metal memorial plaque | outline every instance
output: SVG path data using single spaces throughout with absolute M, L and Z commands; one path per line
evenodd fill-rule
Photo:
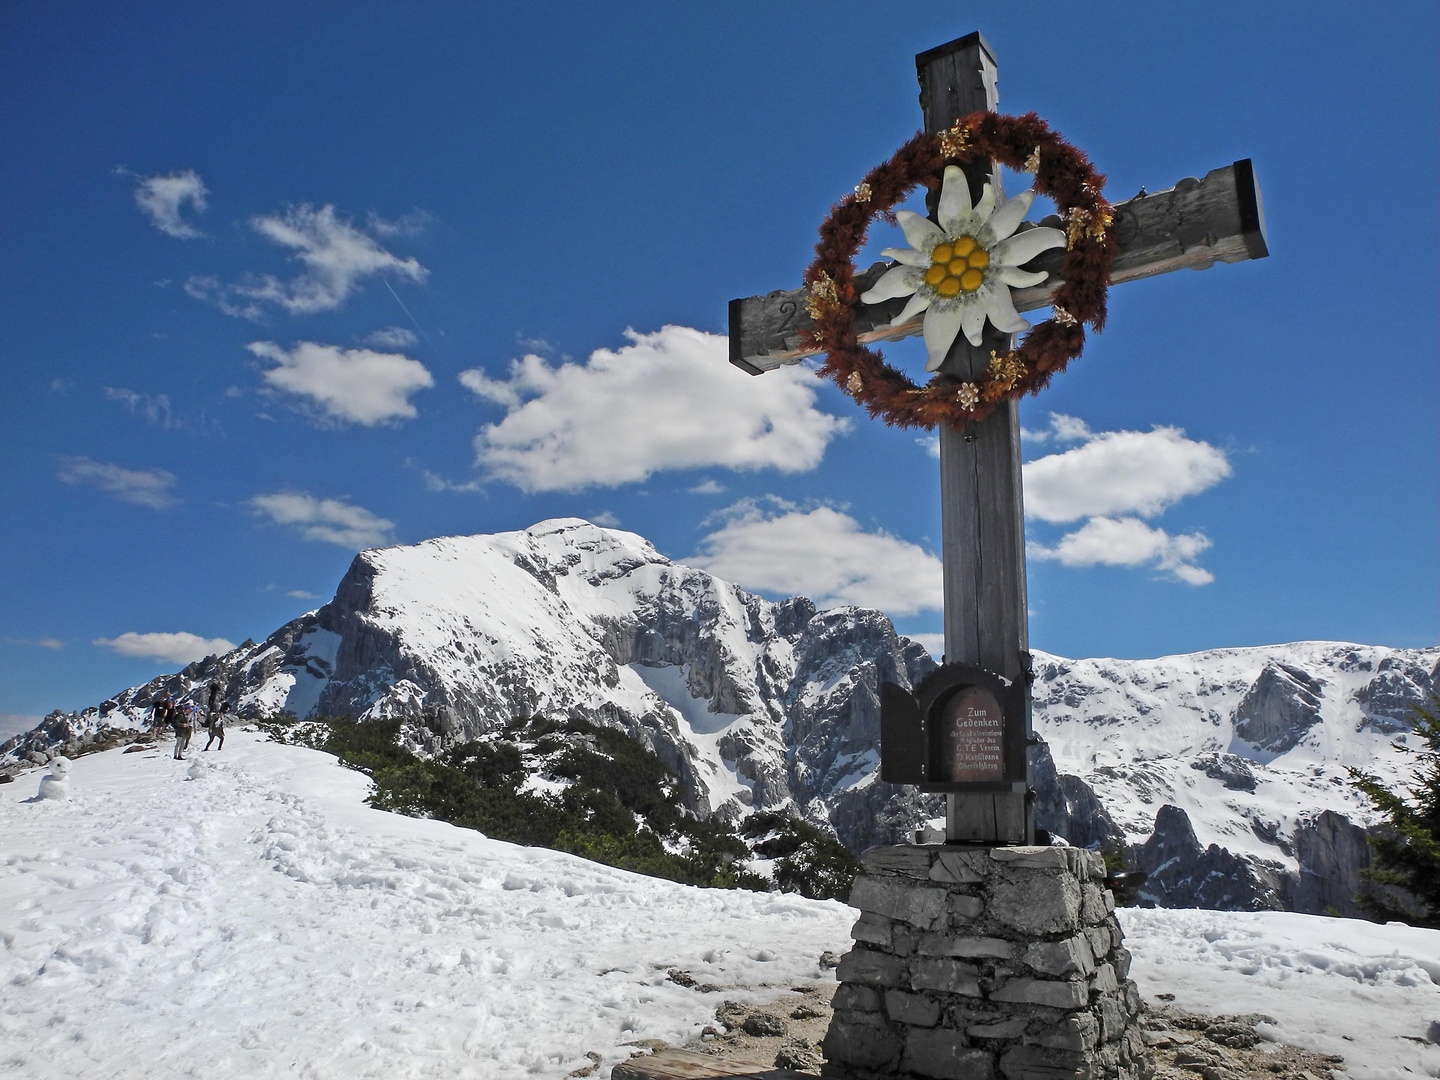
M 956 692 L 941 707 L 937 747 L 939 758 L 934 779 L 944 782 L 973 782 L 1000 781 L 1005 778 L 1004 721 L 1002 707 L 991 692 L 981 686 L 968 686 Z

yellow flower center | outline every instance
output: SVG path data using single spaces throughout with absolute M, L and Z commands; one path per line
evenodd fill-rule
M 923 274 L 923 280 L 942 297 L 954 297 L 962 292 L 971 293 L 979 289 L 985 280 L 984 270 L 990 265 L 990 255 L 970 236 L 962 236 L 952 241 L 937 245 L 932 252 L 932 263 Z

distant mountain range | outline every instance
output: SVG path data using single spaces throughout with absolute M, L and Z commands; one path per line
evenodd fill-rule
M 359 553 L 329 602 L 270 635 L 128 690 L 81 714 L 52 713 L 37 729 L 0 744 L 0 765 L 37 758 L 92 737 L 101 726 L 134 727 L 160 692 L 197 696 L 216 678 L 239 716 L 324 715 L 401 719 L 403 742 L 420 753 L 488 736 L 521 717 L 572 716 L 619 728 L 652 750 L 676 771 L 692 812 L 738 818 L 753 808 L 793 807 L 855 849 L 893 840 L 944 812 L 940 798 L 885 784 L 878 777 L 879 682 L 913 685 L 936 667 L 924 647 L 898 634 L 883 613 L 850 607 L 818 611 L 807 598 L 768 601 L 699 569 L 671 562 L 639 535 L 559 518 L 520 532 L 444 538 Z M 1345 766 L 1360 766 L 1395 781 L 1407 765 L 1390 742 L 1406 736 L 1408 709 L 1440 684 L 1440 650 L 1304 642 L 1143 660 L 1071 659 L 1035 654 L 1034 726 L 1049 746 L 1036 748 L 1039 821 L 1075 844 L 1125 843 L 1131 861 L 1148 872 L 1147 898 L 1163 905 L 1354 912 L 1351 899 L 1367 857 L 1364 829 L 1374 818 L 1348 785 Z

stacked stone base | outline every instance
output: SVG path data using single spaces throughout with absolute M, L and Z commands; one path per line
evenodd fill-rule
M 1103 888 L 1104 862 L 1097 853 L 1066 847 L 979 847 L 938 845 L 874 847 L 861 856 L 866 872 L 857 880 L 849 902 L 863 912 L 851 932 L 856 944 L 839 964 L 833 1019 L 824 1043 L 824 1076 L 844 1080 L 906 1077 L 969 1080 L 1145 1080 L 1154 1074 L 1137 1023 L 1140 1004 L 1110 893 Z

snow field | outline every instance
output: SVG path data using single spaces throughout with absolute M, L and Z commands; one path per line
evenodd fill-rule
M 1264 1038 L 1318 1052 L 1344 1056 L 1346 1075 L 1357 1080 L 1399 1080 L 1406 1075 L 1440 1077 L 1440 936 L 1440 931 L 1282 912 L 1228 912 L 1126 908 L 1117 911 L 1134 957 L 1131 973 L 1143 997 L 1172 992 L 1179 1007 L 1202 1013 L 1265 1013 L 1278 1022 L 1257 1026 Z
M 846 941 L 853 913 L 838 902 L 692 888 L 625 873 L 555 852 L 507 845 L 449 825 L 385 814 L 362 805 L 368 781 L 317 752 L 271 744 L 237 729 L 222 754 L 192 751 L 188 764 L 169 759 L 169 747 L 141 754 L 105 753 L 74 762 L 71 801 L 31 801 L 36 773 L 0 790 L 0 984 L 8 988 L 0 1026 L 0 1070 L 24 1077 L 238 1076 L 369 1077 L 563 1077 L 596 1050 L 610 1063 L 626 1058 L 631 1039 L 688 1040 L 710 1021 L 719 999 L 665 981 L 670 966 L 690 970 L 701 982 L 785 985 L 820 978 L 818 954 Z M 726 995 L 758 1002 L 776 991 L 727 991 Z
M 171 760 L 169 743 L 145 753 L 105 752 L 72 763 L 70 800 L 37 800 L 39 769 L 0 790 L 0 1073 L 26 1078 L 306 1077 L 464 1078 L 563 1077 L 595 1050 L 609 1065 L 630 1055 L 626 1042 L 648 1038 L 677 1043 L 694 1037 L 726 996 L 753 1002 L 774 998 L 793 982 L 826 979 L 815 964 L 822 950 L 847 950 L 853 909 L 796 897 L 700 889 L 637 876 L 553 852 L 502 843 L 446 824 L 391 815 L 364 806 L 367 780 L 326 755 L 233 730 L 223 753 L 192 751 L 188 763 Z M 1267 1037 L 1343 1057 L 1354 1080 L 1440 1075 L 1440 932 L 1291 914 L 1123 909 L 1121 913 L 1141 994 L 1174 993 L 1180 1006 L 1197 1011 L 1268 1013 Z M 698 981 L 754 987 L 706 995 L 665 981 L 671 966 L 690 971 Z

